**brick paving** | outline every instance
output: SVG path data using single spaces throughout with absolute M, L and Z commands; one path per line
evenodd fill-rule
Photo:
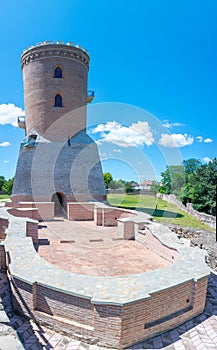
M 37 325 L 32 321 L 17 315 L 11 310 L 10 291 L 6 274 L 0 273 L 0 311 L 1 315 L 0 322 L 0 350 L 17 350 L 21 349 L 32 350 L 44 349 L 48 350 L 52 349 L 59 350 L 101 350 L 106 349 L 93 344 L 91 345 L 63 334 L 58 333 L 44 326 Z M 177 350 L 211 350 L 217 348 L 217 274 L 211 273 L 209 280 L 206 305 L 204 313 L 176 328 L 153 338 L 128 348 L 133 350 L 140 349 L 154 349 Z
M 146 248 L 143 244 L 133 241 L 127 241 L 122 239 L 117 227 L 99 227 L 95 226 L 94 222 L 80 222 L 65 220 L 60 220 L 52 222 L 46 222 L 40 225 L 39 234 L 39 242 L 49 242 L 49 245 L 39 245 L 38 249 L 38 253 L 48 261 L 53 264 L 61 268 L 75 273 L 99 276 L 114 276 L 134 274 L 150 271 L 170 265 L 170 262 L 159 255 Z

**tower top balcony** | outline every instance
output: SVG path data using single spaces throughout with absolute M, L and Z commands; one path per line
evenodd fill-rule
M 87 50 L 80 45 L 69 42 L 64 43 L 64 41 L 45 41 L 43 42 L 39 42 L 35 45 L 30 46 L 24 50 L 21 56 L 21 66 L 27 65 L 35 60 L 51 57 L 63 57 L 70 58 L 81 61 L 83 63 L 89 68 L 90 57 Z

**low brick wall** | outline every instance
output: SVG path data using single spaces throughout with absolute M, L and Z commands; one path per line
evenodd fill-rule
M 6 261 L 6 257 L 5 248 L 3 243 L 0 243 L 0 268 L 1 272 L 6 272 L 7 270 Z
M 12 215 L 17 217 L 30 218 L 35 220 L 39 220 L 40 216 L 39 217 L 38 209 L 36 208 L 12 208 L 7 211 Z
M 203 312 L 206 298 L 207 282 L 207 277 L 202 278 L 196 282 L 192 280 L 159 292 L 154 293 L 145 299 L 121 305 L 114 305 L 107 303 L 91 303 L 91 299 L 86 299 L 68 294 L 63 291 L 57 291 L 48 286 L 44 286 L 39 283 L 28 283 L 23 281 L 16 277 L 12 277 L 11 282 L 13 307 L 16 312 L 23 314 L 40 322 L 48 324 L 56 329 L 68 332 L 70 334 L 76 333 L 86 338 L 90 337 L 104 345 L 120 348 L 129 346 L 135 343 L 161 333 L 169 329 L 177 326 Z
M 205 252 L 198 248 L 190 248 L 182 245 L 176 235 L 160 224 L 148 222 L 144 227 L 145 218 L 138 214 L 134 225 L 138 228 L 135 233 L 135 238 L 149 248 L 172 262 L 168 267 L 133 275 L 117 277 L 113 276 L 108 277 L 81 275 L 59 269 L 45 260 L 38 257 L 31 240 L 27 236 L 28 232 L 34 240 L 36 224 L 29 219 L 21 218 L 17 219 L 13 217 L 11 221 L 9 211 L 0 208 L 3 214 L 3 218 L 9 217 L 9 225 L 5 242 L 5 250 L 8 257 L 7 262 L 9 278 L 11 286 L 13 307 L 15 311 L 28 317 L 35 318 L 38 323 L 44 323 L 55 329 L 71 334 L 76 333 L 81 339 L 90 340 L 105 346 L 120 348 L 126 347 L 175 327 L 203 312 L 205 304 L 209 271 L 204 260 Z M 5 254 L 2 242 L 0 248 L 0 262 L 5 266 Z M 116 214 L 122 211 L 117 209 L 110 211 Z M 133 214 L 123 210 L 124 215 Z M 142 222 L 143 228 L 139 227 Z
M 171 262 L 174 262 L 179 256 L 179 254 L 177 250 L 173 249 L 166 245 L 162 244 L 157 237 L 154 236 L 146 226 L 142 233 L 140 232 L 136 232 L 136 241 L 137 241 L 143 244 L 152 251 L 163 257 Z
M 12 207 L 14 206 L 12 201 L 10 200 L 5 202 L 5 207 L 9 207 L 7 208 Z
M 118 208 L 106 207 L 97 207 L 97 205 L 94 209 L 94 220 L 97 226 L 118 226 L 118 221 L 116 221 L 120 218 L 129 218 L 133 216 L 133 214 L 132 213 L 127 211 L 128 210 L 123 210 Z
M 114 305 L 110 305 L 96 304 L 94 311 L 94 335 L 102 344 L 106 346 L 118 348 L 122 348 L 122 333 L 123 329 L 122 325 L 123 311 L 123 306 Z
M 17 277 L 13 276 L 11 276 L 10 281 L 11 290 L 12 294 L 12 305 L 14 310 L 19 314 L 24 315 L 28 317 L 33 318 L 34 308 L 33 287 L 33 284 L 27 282 Z
M 93 221 L 94 219 L 94 203 L 81 203 L 75 202 L 73 203 L 68 203 L 67 206 L 67 212 L 68 218 L 69 220 L 82 221 Z
M 14 207 L 18 207 L 21 201 L 22 202 L 50 202 L 51 200 L 51 196 L 43 195 L 12 195 L 10 198 L 12 202 Z
M 38 243 L 38 223 L 31 222 L 27 221 L 26 224 L 26 235 L 27 237 L 31 237 L 33 241 L 33 243 Z
M 151 295 L 151 297 L 144 301 L 140 301 L 123 307 L 122 324 L 121 345 L 124 347 L 135 343 L 156 335 L 175 327 L 203 312 L 205 305 L 207 282 L 207 278 L 203 278 L 196 282 L 190 281 L 160 292 Z
M 53 316 L 58 316 L 82 324 L 90 326 L 93 326 L 93 313 L 94 307 L 91 303 L 90 300 L 75 296 L 59 291 L 47 287 L 37 283 L 35 290 L 35 309 Z
M 8 227 L 8 219 L 0 218 L 0 240 L 4 240 L 6 236 L 5 231 Z
M 54 202 L 21 202 L 16 206 L 19 208 L 27 209 L 28 208 L 34 208 L 38 209 L 38 220 L 53 220 L 54 218 Z

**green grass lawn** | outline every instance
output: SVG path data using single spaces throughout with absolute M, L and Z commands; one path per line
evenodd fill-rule
M 159 198 L 157 200 L 155 196 L 145 195 L 138 195 L 116 194 L 110 194 L 106 197 L 110 205 L 124 208 L 140 210 L 153 216 L 155 220 L 166 223 L 201 229 L 211 230 L 210 227 L 202 223 L 188 214 L 179 209 L 176 205 L 169 203 Z
M 3 195 L 4 194 L 0 194 L 0 201 L 4 201 L 5 199 L 5 201 L 10 198 L 10 196 L 5 194 Z

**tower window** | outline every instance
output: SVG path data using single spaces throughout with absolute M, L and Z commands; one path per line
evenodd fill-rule
M 54 78 L 62 78 L 62 71 L 60 67 L 56 67 L 54 71 Z
M 62 107 L 62 96 L 59 94 L 58 93 L 55 97 L 55 107 Z

